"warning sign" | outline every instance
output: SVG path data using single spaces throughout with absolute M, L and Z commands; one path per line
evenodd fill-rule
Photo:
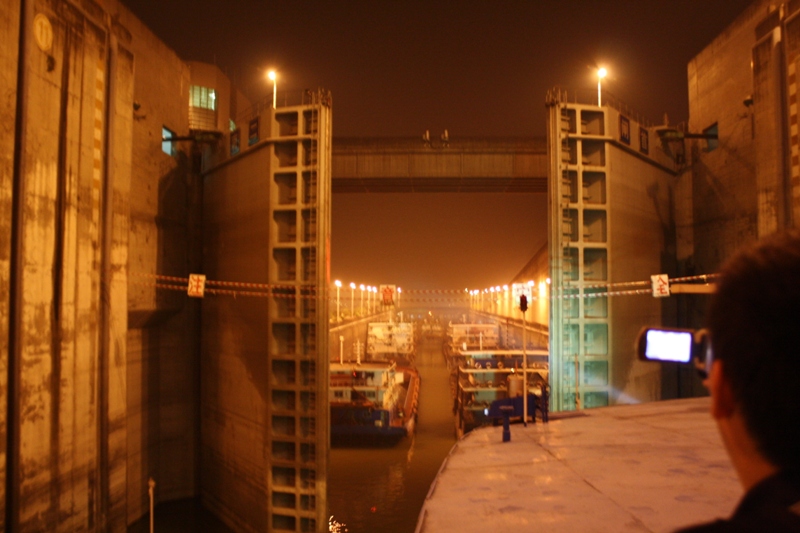
M 189 297 L 195 297 L 200 298 L 204 297 L 204 293 L 206 278 L 206 276 L 202 274 L 190 274 L 189 277 L 187 293 Z
M 656 275 L 651 275 L 652 293 L 654 297 L 666 297 L 670 296 L 669 279 L 667 274 L 660 274 Z
M 394 295 L 396 291 L 396 285 L 380 285 L 379 288 L 382 300 L 382 304 L 385 306 L 394 306 Z

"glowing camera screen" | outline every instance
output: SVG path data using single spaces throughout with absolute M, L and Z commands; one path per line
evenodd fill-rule
M 644 355 L 647 360 L 687 363 L 691 361 L 691 355 L 693 339 L 693 334 L 689 331 L 672 331 L 653 329 L 646 330 L 646 341 Z

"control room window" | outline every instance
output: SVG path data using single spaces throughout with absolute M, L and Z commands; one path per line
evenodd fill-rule
M 714 123 L 713 125 L 705 129 L 704 132 L 705 135 L 713 135 L 713 138 L 710 137 L 706 138 L 706 151 L 709 152 L 715 150 L 718 146 L 718 123 Z
M 215 89 L 207 87 L 192 85 L 190 89 L 189 124 L 191 130 L 216 131 L 224 128 L 224 123 L 218 126 L 217 121 L 217 95 Z
M 200 108 L 212 110 L 216 110 L 216 91 L 212 88 L 197 86 L 190 86 L 190 106 Z
M 174 156 L 176 152 L 175 145 L 174 141 L 167 140 L 174 137 L 175 133 L 165 126 L 162 126 L 162 151 L 170 156 Z

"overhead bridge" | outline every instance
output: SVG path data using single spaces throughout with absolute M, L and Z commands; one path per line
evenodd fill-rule
M 332 189 L 334 193 L 407 192 L 498 192 L 547 193 L 547 152 L 545 138 L 469 138 L 446 140 L 427 140 L 419 138 L 334 138 L 332 149 Z

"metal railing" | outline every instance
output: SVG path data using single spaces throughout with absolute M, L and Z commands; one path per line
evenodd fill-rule
M 330 91 L 321 88 L 316 90 L 307 90 L 284 91 L 278 93 L 276 108 L 296 106 L 300 106 L 320 104 L 329 107 L 332 105 L 332 96 Z M 250 120 L 260 115 L 264 110 L 272 107 L 272 94 L 256 102 L 252 105 L 244 110 L 238 113 L 235 119 L 237 124 L 242 123 L 246 123 Z
M 545 100 L 546 105 L 554 105 L 563 103 L 567 104 L 598 105 L 598 95 L 596 89 L 568 89 L 563 87 L 555 86 L 547 92 Z M 608 90 L 604 88 L 602 94 L 603 99 L 602 104 L 616 110 L 647 128 L 657 126 L 662 124 L 656 123 L 620 99 Z

